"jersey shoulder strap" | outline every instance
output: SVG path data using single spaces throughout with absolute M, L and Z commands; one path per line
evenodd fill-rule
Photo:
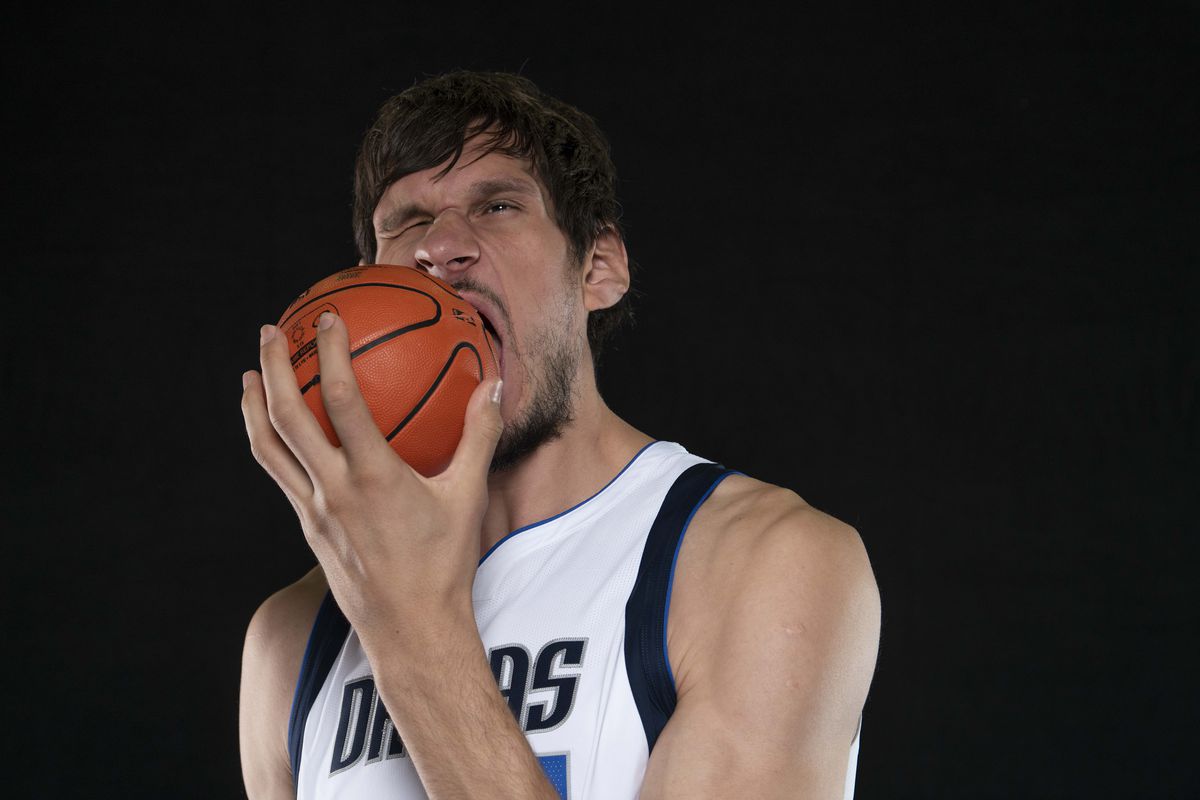
M 334 600 L 331 591 L 327 593 L 318 611 L 304 654 L 292 704 L 288 728 L 288 745 L 293 777 L 298 780 L 306 720 L 350 632 L 350 625 Z
M 695 465 L 682 472 L 667 493 L 647 536 L 636 580 L 626 605 L 624 650 L 628 679 L 642 723 L 650 752 L 675 708 L 677 698 L 674 678 L 667 655 L 667 622 L 675 567 L 684 534 L 697 510 L 726 476 L 737 473 L 717 464 L 707 462 Z

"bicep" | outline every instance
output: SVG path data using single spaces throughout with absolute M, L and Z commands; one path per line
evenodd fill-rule
M 741 702 L 681 702 L 659 738 L 649 762 L 641 793 L 643 800 L 707 799 L 728 797 L 783 798 L 841 798 L 857 721 L 848 729 L 835 719 L 805 720 L 781 707 L 787 703 L 773 702 L 768 690 L 760 696 L 740 698 Z
M 291 800 L 296 797 L 287 742 L 288 725 L 294 691 L 309 631 L 323 592 L 321 587 L 314 584 L 311 576 L 273 595 L 262 604 L 250 622 L 244 643 L 239 704 L 239 743 L 243 776 L 248 797 L 252 800 Z
M 641 796 L 647 800 L 695 799 L 735 796 L 841 798 L 850 751 L 873 672 L 878 641 L 879 601 L 874 579 L 856 533 L 845 526 L 798 537 L 785 532 L 766 536 L 749 547 L 742 563 L 730 565 L 740 579 L 721 589 L 708 612 L 710 623 L 687 651 L 687 666 L 680 677 L 677 707 L 651 754 Z

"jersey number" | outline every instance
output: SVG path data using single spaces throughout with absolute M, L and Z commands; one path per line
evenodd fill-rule
M 556 755 L 537 756 L 543 770 L 562 800 L 568 800 L 568 774 L 569 754 L 554 754 Z

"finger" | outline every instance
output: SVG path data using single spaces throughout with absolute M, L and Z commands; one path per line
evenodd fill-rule
M 330 442 L 301 396 L 294 371 L 290 363 L 285 337 L 279 336 L 274 325 L 264 325 L 262 331 L 260 354 L 263 383 L 270 422 L 282 441 L 292 453 L 315 484 L 320 482 L 324 471 L 342 458 L 337 449 Z
M 321 381 L 320 385 L 322 401 L 341 444 L 345 456 L 352 465 L 391 451 L 373 418 L 360 390 L 351 362 L 348 331 L 343 320 L 334 314 L 327 312 L 319 317 L 317 336 Z
M 486 480 L 493 455 L 505 424 L 500 413 L 500 401 L 502 390 L 502 380 L 482 381 L 471 396 L 467 409 L 463 434 L 447 472 L 456 480 Z
M 252 454 L 256 460 L 268 474 L 293 501 L 312 496 L 312 484 L 303 468 L 283 442 L 270 422 L 261 378 L 256 371 L 248 371 L 243 376 L 244 388 L 241 405 Z

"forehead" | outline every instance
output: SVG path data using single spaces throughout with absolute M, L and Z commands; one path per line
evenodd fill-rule
M 484 152 L 484 146 L 477 138 L 467 142 L 462 155 L 451 169 L 443 175 L 449 160 L 434 167 L 407 175 L 394 182 L 386 189 L 374 211 L 373 218 L 377 222 L 400 207 L 417 206 L 425 207 L 452 202 L 496 189 L 506 189 L 531 195 L 546 204 L 546 191 L 528 159 L 514 158 L 499 152 Z

